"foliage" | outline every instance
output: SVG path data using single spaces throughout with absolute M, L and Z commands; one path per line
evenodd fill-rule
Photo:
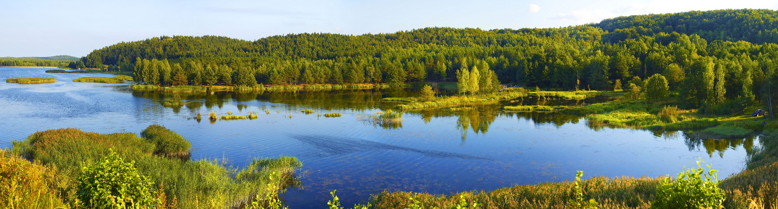
M 660 74 L 656 74 L 652 76 L 647 80 L 646 89 L 646 99 L 650 101 L 660 101 L 664 99 L 668 96 L 668 91 L 669 89 L 667 81 L 664 76 Z
M 621 80 L 620 79 L 616 79 L 615 83 L 614 84 L 614 89 L 612 90 L 616 91 L 620 91 L 624 90 L 622 88 Z
M 58 171 L 55 167 L 47 167 L 40 164 L 31 162 L 21 157 L 14 155 L 0 148 L 0 208 L 56 208 L 65 206 L 58 194 L 57 183 L 61 181 Z
M 141 136 L 150 142 L 155 143 L 155 148 L 154 153 L 156 154 L 168 156 L 189 156 L 189 149 L 191 148 L 191 144 L 188 140 L 184 139 L 181 135 L 170 130 L 161 125 L 153 124 L 148 127 L 141 132 Z
M 98 162 L 113 149 L 119 157 L 135 162 L 138 173 L 149 177 L 155 184 L 176 185 L 164 187 L 164 193 L 173 200 L 167 199 L 168 206 L 175 205 L 181 208 L 189 208 L 212 207 L 217 208 L 236 207 L 250 202 L 248 198 L 260 191 L 267 191 L 268 185 L 281 188 L 297 181 L 292 172 L 302 164 L 295 158 L 281 157 L 283 158 L 257 160 L 245 168 L 239 170 L 224 167 L 224 163 L 214 160 L 184 161 L 177 159 L 152 155 L 156 145 L 131 133 L 104 134 L 83 132 L 76 129 L 60 129 L 38 132 L 30 136 L 25 141 L 12 143 L 14 152 L 47 166 L 54 166 L 60 169 L 65 179 L 75 179 L 81 171 L 82 166 Z M 72 202 L 77 184 L 72 181 L 62 181 L 63 198 L 68 202 Z
M 705 173 L 704 169 L 700 166 L 700 161 L 697 161 L 698 169 L 684 169 L 675 181 L 671 181 L 669 177 L 665 177 L 657 187 L 656 193 L 656 197 L 652 203 L 652 208 L 717 208 L 721 207 L 725 199 L 725 194 L 723 190 L 719 188 L 716 174 L 716 170 L 712 169 Z
M 421 96 L 424 101 L 431 101 L 434 99 L 435 93 L 430 85 L 426 85 L 422 88 L 421 92 Z
M 657 115 L 664 121 L 670 123 L 676 122 L 677 119 L 681 112 L 678 108 L 677 106 L 665 106 Z
M 629 90 L 628 97 L 632 99 L 636 99 L 640 98 L 641 88 L 641 87 L 633 83 L 630 83 L 629 86 Z
M 85 207 L 110 208 L 129 208 L 152 207 L 156 205 L 157 201 L 154 197 L 156 191 L 154 190 L 152 181 L 146 176 L 139 174 L 137 170 L 134 166 L 135 161 L 126 162 L 114 152 L 112 150 L 110 154 L 101 161 L 85 169 L 78 177 L 79 183 L 77 193 L 78 198 Z
M 30 84 L 36 84 L 49 83 L 53 83 L 56 81 L 55 78 L 45 78 L 33 77 L 31 78 L 10 78 L 6 79 L 6 82 L 9 83 Z
M 583 171 L 577 171 L 576 177 L 574 183 L 574 189 L 575 199 L 569 203 L 570 208 L 577 209 L 597 209 L 598 203 L 593 199 L 588 200 L 590 201 L 585 201 L 584 198 L 584 194 L 582 189 L 581 188 L 581 181 L 580 177 L 583 176 Z

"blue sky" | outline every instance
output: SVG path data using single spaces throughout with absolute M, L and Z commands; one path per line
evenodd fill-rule
M 344 34 L 387 33 L 426 27 L 466 27 L 487 29 L 502 28 L 542 28 L 575 25 L 599 21 L 603 19 L 628 15 L 656 13 L 668 13 L 698 10 L 753 8 L 778 9 L 778 1 L 752 0 L 719 1 L 649 0 L 628 1 L 598 0 L 527 1 L 521 0 L 487 0 L 473 1 L 451 0 L 446 1 L 404 0 L 388 1 L 384 0 L 368 1 L 344 0 L 289 0 L 285 1 L 239 0 L 206 1 L 198 0 L 74 0 L 70 1 L 54 0 L 1 0 L 0 8 L 0 56 L 42 56 L 61 55 L 84 56 L 92 51 L 115 43 L 135 41 L 163 35 L 188 35 L 192 36 L 213 35 L 252 40 L 274 35 L 309 32 L 337 33 Z

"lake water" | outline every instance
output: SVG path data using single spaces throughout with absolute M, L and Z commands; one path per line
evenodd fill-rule
M 641 130 L 590 128 L 582 117 L 558 114 L 517 114 L 500 112 L 500 106 L 486 106 L 464 111 L 450 111 L 446 110 L 405 113 L 401 124 L 387 126 L 360 120 L 359 116 L 390 108 L 396 104 L 381 102 L 382 97 L 414 95 L 412 90 L 308 92 L 290 93 L 183 95 L 184 100 L 198 104 L 175 109 L 163 107 L 159 102 L 170 95 L 151 92 L 132 92 L 126 84 L 73 83 L 71 79 L 88 76 L 113 76 L 100 74 L 46 74 L 45 69 L 0 67 L 0 79 L 15 77 L 55 77 L 57 83 L 29 85 L 1 82 L 0 88 L 0 148 L 7 148 L 14 139 L 20 140 L 37 131 L 69 127 L 100 133 L 127 132 L 138 133 L 150 124 L 160 124 L 179 133 L 192 142 L 192 159 L 226 158 L 231 166 L 244 167 L 254 157 L 294 156 L 303 161 L 300 172 L 303 187 L 290 189 L 281 196 L 291 208 L 322 208 L 330 198 L 329 192 L 336 189 L 343 206 L 367 202 L 371 194 L 397 190 L 446 194 L 468 190 L 492 190 L 513 185 L 574 180 L 576 170 L 584 170 L 584 179 L 593 176 L 645 176 L 676 175 L 685 167 L 696 167 L 696 161 L 701 160 L 719 170 L 720 179 L 743 170 L 747 150 L 759 146 L 759 137 L 733 140 L 698 139 L 691 134 L 681 132 L 659 133 Z M 199 113 L 206 116 L 212 111 L 221 114 L 231 113 L 244 115 L 256 111 L 260 118 L 253 120 L 201 122 L 190 118 Z M 323 113 L 342 112 L 342 118 L 324 118 Z M 315 109 L 317 113 L 309 115 L 301 113 L 301 109 Z M 323 117 L 316 117 L 320 110 Z

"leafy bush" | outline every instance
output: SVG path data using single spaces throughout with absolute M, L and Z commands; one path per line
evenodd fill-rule
M 669 177 L 665 177 L 657 187 L 656 193 L 656 197 L 652 203 L 652 208 L 720 208 L 725 199 L 725 193 L 718 185 L 716 170 L 712 169 L 705 173 L 704 169 L 700 166 L 701 161 L 697 161 L 698 169 L 684 169 L 676 180 L 672 182 Z
M 590 201 L 585 201 L 584 198 L 583 190 L 581 188 L 581 178 L 583 174 L 583 171 L 577 171 L 576 178 L 574 182 L 574 194 L 576 195 L 574 200 L 569 203 L 570 208 L 577 209 L 597 209 L 598 207 L 598 203 L 593 199 L 588 200 Z
M 425 85 L 421 90 L 421 96 L 424 101 L 432 101 L 434 98 L 435 93 L 430 85 Z
M 633 84 L 635 83 L 630 83 L 628 89 L 629 90 L 628 97 L 634 99 L 638 99 L 640 96 L 641 91 L 641 87 L 637 85 Z
M 181 135 L 170 130 L 160 125 L 155 124 L 149 126 L 141 132 L 141 137 L 145 138 L 156 145 L 154 153 L 163 155 L 168 156 L 188 156 L 191 144 L 188 140 L 184 139 Z
M 655 74 L 647 80 L 646 89 L 646 99 L 650 101 L 659 101 L 665 99 L 668 95 L 668 83 L 665 77 L 660 74 Z
M 150 207 L 155 205 L 157 201 L 154 197 L 155 193 L 152 181 L 144 175 L 139 174 L 134 165 L 134 161 L 127 163 L 114 152 L 112 150 L 109 155 L 100 162 L 84 169 L 82 173 L 78 178 L 79 183 L 77 196 L 84 206 L 95 208 L 114 208 L 141 207 L 145 206 Z

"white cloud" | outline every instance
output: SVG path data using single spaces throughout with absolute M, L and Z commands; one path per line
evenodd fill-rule
M 529 4 L 528 7 L 528 11 L 532 13 L 538 12 L 540 11 L 540 7 L 538 5 L 534 4 Z

